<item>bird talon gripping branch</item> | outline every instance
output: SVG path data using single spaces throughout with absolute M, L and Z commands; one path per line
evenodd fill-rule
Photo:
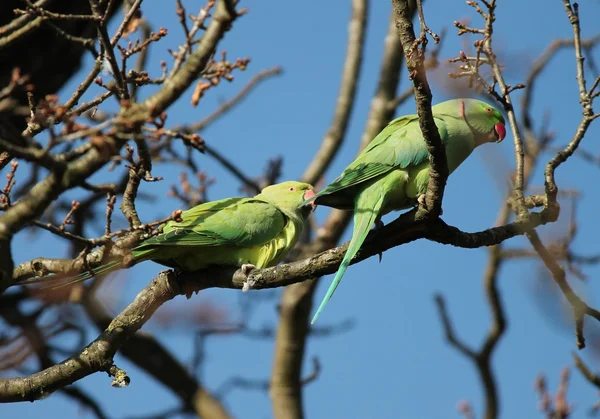
M 242 264 L 241 268 L 242 272 L 246 277 L 246 279 L 243 284 L 242 291 L 242 292 L 246 292 L 250 289 L 253 288 L 256 283 L 256 280 L 252 279 L 253 280 L 249 279 L 249 275 L 252 270 L 256 269 L 256 266 L 251 264 Z

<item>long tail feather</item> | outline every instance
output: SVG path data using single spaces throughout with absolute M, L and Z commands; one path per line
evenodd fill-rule
M 376 202 L 374 208 L 367 208 L 367 206 L 361 203 L 362 200 L 359 196 L 354 215 L 354 222 L 353 235 L 348 248 L 335 276 L 327 291 L 327 292 L 312 320 L 310 324 L 314 324 L 320 314 L 338 286 L 344 274 L 352 259 L 357 253 L 367 236 L 371 227 L 375 222 L 381 211 L 384 200 L 383 194 Z
M 43 290 L 51 288 L 54 289 L 59 288 L 70 285 L 90 279 L 96 276 L 108 273 L 117 270 L 121 267 L 121 261 L 112 261 L 93 269 L 93 274 L 89 271 L 84 272 L 75 276 L 60 279 L 56 279 L 54 282 L 51 277 L 45 277 L 44 279 L 52 281 L 51 283 L 41 288 Z
M 53 275 L 39 278 L 39 280 L 29 281 L 29 283 L 48 282 L 51 282 L 46 286 L 41 287 L 42 290 L 53 288 L 58 288 L 70 285 L 90 279 L 96 276 L 109 273 L 122 268 L 122 260 L 115 260 L 108 262 L 93 269 L 93 273 L 89 271 L 83 272 L 75 276 L 64 278 L 58 278 L 54 280 Z M 143 249 L 145 250 L 138 251 L 134 250 L 133 255 L 136 263 L 146 259 L 152 253 L 157 249 Z

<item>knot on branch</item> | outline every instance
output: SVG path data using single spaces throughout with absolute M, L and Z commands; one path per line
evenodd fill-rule
M 560 213 L 560 204 L 555 200 L 548 200 L 547 204 L 546 204 L 541 212 L 541 216 L 544 223 L 548 223 L 557 221 L 559 217 Z
M 112 377 L 111 385 L 112 387 L 121 388 L 127 387 L 130 383 L 130 378 L 125 371 L 121 369 L 114 364 L 108 369 L 107 374 Z

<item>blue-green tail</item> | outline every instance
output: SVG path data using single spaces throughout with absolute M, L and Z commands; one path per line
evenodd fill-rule
M 53 280 L 55 275 L 40 277 L 39 280 L 29 281 L 29 283 L 45 282 L 50 281 L 48 285 L 41 288 L 42 289 L 53 288 L 57 288 L 70 285 L 90 279 L 96 276 L 109 273 L 122 268 L 122 260 L 113 260 L 115 261 L 110 261 L 93 269 L 93 273 L 89 271 L 86 271 L 74 276 L 70 277 Z M 134 249 L 132 253 L 136 263 L 147 259 L 148 256 L 155 251 L 154 247 L 149 249 L 137 250 Z
M 332 282 L 328 289 L 326 294 L 312 320 L 310 324 L 314 324 L 320 314 L 338 286 L 344 274 L 352 259 L 357 253 L 367 236 L 372 226 L 379 215 L 383 206 L 384 196 L 382 195 L 376 202 L 374 207 L 369 208 L 360 201 L 366 201 L 360 197 L 357 200 L 354 216 L 354 225 L 352 238 L 344 257 Z

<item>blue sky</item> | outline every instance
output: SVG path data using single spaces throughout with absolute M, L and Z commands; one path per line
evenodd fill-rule
M 482 389 L 473 365 L 445 343 L 433 299 L 434 293 L 443 293 L 459 336 L 477 348 L 490 325 L 481 283 L 487 255 L 486 249 L 465 250 L 420 240 L 385 252 L 382 263 L 373 258 L 351 267 L 320 320 L 320 325 L 336 325 L 352 318 L 354 329 L 332 337 L 310 339 L 306 354 L 306 375 L 311 371 L 311 358 L 317 355 L 322 365 L 321 376 L 304 390 L 307 418 L 397 418 L 460 417 L 455 408 L 460 399 L 471 401 L 478 417 L 482 411 Z M 190 91 L 169 110 L 168 126 L 198 121 L 239 90 L 257 71 L 276 65 L 284 66 L 284 74 L 263 83 L 245 102 L 201 134 L 212 147 L 225 154 L 248 175 L 259 176 L 268 157 L 284 157 L 283 180 L 299 178 L 312 157 L 332 119 L 345 52 L 350 2 L 330 1 L 314 5 L 264 0 L 243 3 L 251 12 L 239 19 L 218 48 L 227 49 L 229 59 L 245 56 L 253 58 L 246 72 L 236 74 L 235 81 L 208 92 L 197 108 L 189 106 Z M 499 282 L 509 325 L 492 363 L 498 380 L 503 418 L 541 417 L 532 383 L 540 372 L 547 373 L 552 391 L 556 389 L 561 368 L 572 364 L 570 352 L 576 348 L 570 323 L 544 310 L 551 301 L 537 289 L 539 264 L 531 260 L 505 263 Z M 450 178 L 444 200 L 444 220 L 468 232 L 493 226 L 504 191 L 498 188 L 514 165 L 510 133 L 502 144 L 482 147 Z M 507 52 L 507 83 L 522 83 L 531 63 L 553 38 L 573 35 L 561 1 L 533 0 L 506 0 L 498 3 L 495 46 Z M 273 342 L 231 336 L 210 338 L 200 381 L 213 391 L 233 376 L 266 380 L 271 372 Z M 534 115 L 538 118 L 549 110 L 551 128 L 557 135 L 556 145 L 567 144 L 580 119 L 573 52 L 567 49 L 556 56 L 539 79 L 534 102 Z M 327 174 L 327 182 L 336 177 L 355 155 L 375 88 L 391 2 L 371 1 L 362 75 L 352 120 L 342 149 Z M 112 389 L 105 374 L 92 375 L 77 383 L 97 398 L 112 417 L 139 416 L 177 406 L 177 398 L 117 354 L 116 363 L 128 372 L 133 382 L 127 389 Z M 558 186 L 584 190 L 579 211 L 580 226 L 574 250 L 587 255 L 598 251 L 596 240 L 600 227 L 593 222 L 600 200 L 593 192 L 599 169 L 575 159 L 557 171 Z M 430 0 L 424 5 L 427 21 L 432 30 L 448 29 L 441 57 L 454 57 L 463 46 L 451 23 L 469 16 L 474 24 L 481 22 L 463 1 Z M 172 1 L 145 0 L 143 10 L 150 23 L 169 28 L 169 35 L 150 51 L 151 74 L 160 75 L 159 60 L 168 59 L 167 48 L 176 48 L 182 37 Z M 106 291 L 107 305 L 116 315 L 162 267 L 149 261 L 118 275 Z M 156 164 L 153 175 L 166 178 L 162 183 L 141 185 L 143 190 L 159 193 L 159 201 L 139 204 L 139 212 L 146 222 L 168 215 L 181 204 L 166 195 L 170 185 L 178 182 L 180 168 Z M 85 413 L 59 392 L 48 399 L 34 403 L 4 405 L 2 411 L 6 417 L 34 418 L 43 415 L 78 416 Z M 231 390 L 224 402 L 236 418 L 271 418 L 269 395 L 258 391 Z M 17 263 L 38 256 L 65 256 L 66 243 L 41 233 L 33 237 L 26 232 L 15 239 L 12 250 Z M 229 311 L 231 321 L 239 319 L 239 301 L 249 296 L 233 290 L 209 290 L 189 300 L 179 297 L 164 307 L 185 310 L 212 303 Z M 151 322 L 142 330 L 153 334 L 186 364 L 192 359 L 194 329 L 183 325 L 166 330 Z M 197 155 L 198 166 L 217 180 L 208 197 L 216 199 L 239 194 L 239 182 L 208 156 Z M 568 400 L 575 404 L 574 418 L 584 417 L 596 400 L 596 391 L 573 371 Z M 600 2 L 583 2 L 581 12 L 583 37 L 593 35 Z M 272 302 L 258 306 L 249 324 L 254 327 L 275 326 L 277 318 Z M 585 267 L 591 282 L 577 286 L 592 304 L 598 287 L 593 281 L 600 273 L 599 267 Z M 539 230 L 545 238 L 565 232 L 569 216 L 565 209 L 557 225 Z M 590 129 L 583 148 L 597 154 L 599 147 L 590 145 L 600 134 L 599 122 Z M 440 83 L 433 84 L 434 103 L 451 98 Z M 80 72 L 60 95 L 62 101 L 85 74 Z M 592 367 L 600 370 L 599 360 L 584 350 L 582 354 Z M 414 102 L 408 100 L 396 114 L 414 113 Z M 321 299 L 331 277 L 323 279 L 315 298 Z M 527 247 L 522 237 L 505 243 L 511 247 Z M 317 219 L 324 220 L 329 210 L 320 206 Z M 402 74 L 400 91 L 410 85 L 406 75 Z M 541 185 L 541 170 L 537 170 L 532 184 Z M 196 13 L 196 2 L 187 2 L 190 13 Z

